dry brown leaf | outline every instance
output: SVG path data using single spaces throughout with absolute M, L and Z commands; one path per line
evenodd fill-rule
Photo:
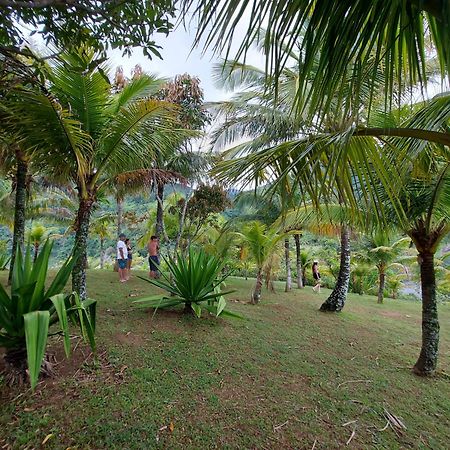
M 174 423 L 172 422 L 170 422 L 169 428 L 170 432 L 173 432 L 174 430 Z

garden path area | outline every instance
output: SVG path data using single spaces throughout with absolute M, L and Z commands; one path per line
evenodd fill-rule
M 157 291 L 135 276 L 127 284 L 119 285 L 115 272 L 89 271 L 88 294 L 98 300 L 97 338 L 98 358 L 95 362 L 87 348 L 74 342 L 76 349 L 70 362 L 63 359 L 60 344 L 55 349 L 60 378 L 42 381 L 34 394 L 24 388 L 10 389 L 0 383 L 0 448 L 93 449 L 182 449 L 237 448 L 244 449 L 423 448 L 446 449 L 450 439 L 450 304 L 439 304 L 441 335 L 438 375 L 432 379 L 417 378 L 409 369 L 417 359 L 420 347 L 420 303 L 386 299 L 384 305 L 376 305 L 376 298 L 350 294 L 345 310 L 339 315 L 319 313 L 317 309 L 330 291 L 314 294 L 310 287 L 284 294 L 282 283 L 276 283 L 277 291 L 274 295 L 264 290 L 261 305 L 248 305 L 254 280 L 231 278 L 227 286 L 238 291 L 228 296 L 228 308 L 245 316 L 247 320 L 203 318 L 199 320 L 176 311 L 149 311 L 131 308 L 132 300 Z

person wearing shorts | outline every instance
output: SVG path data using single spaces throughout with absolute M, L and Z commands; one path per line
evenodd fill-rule
M 119 279 L 121 283 L 126 282 L 127 280 L 127 266 L 128 254 L 127 247 L 125 243 L 126 237 L 122 232 L 119 236 L 119 239 L 117 243 L 117 257 L 118 267 Z
M 147 246 L 149 254 L 149 278 L 159 278 L 159 258 L 158 254 L 159 250 L 159 241 L 157 236 L 152 236 Z

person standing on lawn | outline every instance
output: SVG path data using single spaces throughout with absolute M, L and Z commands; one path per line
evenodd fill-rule
M 312 271 L 313 277 L 316 283 L 317 284 L 313 287 L 313 291 L 320 293 L 321 283 L 320 273 L 318 267 L 318 261 L 314 261 L 312 267 Z
M 117 257 L 118 267 L 119 279 L 122 283 L 127 281 L 127 270 L 128 252 L 127 247 L 125 242 L 126 238 L 122 232 L 119 236 L 119 240 L 117 243 Z
M 128 253 L 127 262 L 127 273 L 126 280 L 128 281 L 130 277 L 130 273 L 132 264 L 132 249 L 131 242 L 129 238 L 128 237 L 125 241 L 125 243 L 127 247 L 127 255 Z
M 159 241 L 157 236 L 152 236 L 147 246 L 149 255 L 149 264 L 150 268 L 149 275 L 150 278 L 159 278 L 159 264 L 160 264 L 158 255 L 159 251 Z

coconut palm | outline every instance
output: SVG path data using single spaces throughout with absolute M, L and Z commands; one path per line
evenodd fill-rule
M 414 373 L 421 375 L 430 375 L 436 371 L 439 340 L 439 326 L 436 294 L 435 254 L 441 241 L 450 231 L 450 159 L 447 148 L 442 147 L 434 148 L 434 155 L 432 146 L 427 146 L 420 158 L 415 158 L 410 162 L 411 171 L 400 196 L 404 209 L 404 215 L 392 214 L 392 221 L 411 238 L 419 254 L 420 274 L 422 293 L 422 346 L 419 358 L 414 367 Z
M 8 278 L 10 284 L 17 251 L 17 247 L 23 248 L 24 244 L 27 196 L 29 189 L 30 155 L 23 151 L 20 145 L 13 143 L 15 139 L 14 135 L 3 130 L 0 136 L 0 165 L 3 172 L 8 172 L 12 175 L 13 183 L 13 189 L 15 192 L 13 217 L 14 217 L 12 250 L 10 264 L 10 270 Z
M 410 242 L 409 238 L 404 238 L 393 242 L 388 232 L 384 229 L 379 229 L 372 232 L 372 234 L 368 237 L 366 246 L 368 259 L 370 262 L 374 263 L 377 269 L 379 282 L 378 287 L 378 302 L 379 304 L 383 303 L 383 299 L 386 280 L 386 272 L 389 266 L 399 254 L 404 245 Z
M 117 95 L 110 94 L 110 85 L 105 76 L 107 68 L 98 64 L 95 53 L 89 49 L 81 49 L 77 53 L 65 54 L 48 69 L 48 84 L 38 91 L 31 88 L 12 93 L 6 108 L 8 114 L 6 120 L 7 127 L 22 137 L 23 142 L 40 156 L 39 160 L 45 170 L 53 177 L 72 181 L 76 187 L 79 201 L 76 223 L 75 247 L 81 255 L 73 269 L 72 280 L 73 290 L 79 293 L 82 299 L 86 297 L 86 250 L 91 212 L 99 194 L 119 173 L 142 168 L 151 168 L 156 151 L 161 152 L 179 146 L 182 141 L 193 134 L 180 129 L 175 114 L 175 108 L 169 103 L 148 98 L 147 93 L 153 89 L 154 81 L 150 76 L 144 76 L 130 83 Z
M 448 75 L 450 64 L 450 7 L 447 1 L 395 0 L 387 1 L 343 0 L 335 3 L 324 0 L 299 0 L 294 5 L 288 0 L 277 1 L 259 0 L 251 3 L 246 0 L 233 0 L 219 4 L 214 0 L 183 0 L 184 13 L 194 10 L 198 23 L 195 44 L 202 42 L 205 47 L 213 47 L 218 53 L 225 49 L 230 55 L 234 33 L 248 17 L 243 11 L 251 9 L 251 19 L 246 22 L 247 30 L 237 51 L 237 58 L 245 54 L 261 35 L 259 28 L 263 23 L 268 27 L 262 44 L 265 49 L 267 76 L 278 78 L 290 60 L 293 52 L 298 50 L 301 56 L 296 91 L 297 103 L 300 111 L 307 109 L 311 117 L 317 116 L 317 111 L 327 112 L 333 109 L 333 98 L 344 96 L 343 88 L 350 72 L 353 76 L 353 89 L 346 92 L 347 98 L 356 97 L 363 86 L 368 86 L 370 93 L 375 95 L 380 89 L 376 67 L 385 66 L 382 89 L 388 106 L 395 99 L 398 81 L 419 82 L 424 85 L 428 78 L 426 60 L 430 44 L 434 47 L 442 79 Z M 344 107 L 347 111 L 353 108 L 352 101 L 344 102 Z M 325 115 L 319 115 L 320 121 Z
M 256 304 L 260 302 L 263 279 L 263 271 L 264 267 L 272 255 L 277 244 L 282 237 L 282 235 L 278 235 L 274 229 L 267 228 L 266 226 L 259 222 L 255 221 L 255 222 L 244 227 L 240 234 L 255 261 L 257 269 L 257 274 L 255 287 L 251 299 L 253 304 Z

